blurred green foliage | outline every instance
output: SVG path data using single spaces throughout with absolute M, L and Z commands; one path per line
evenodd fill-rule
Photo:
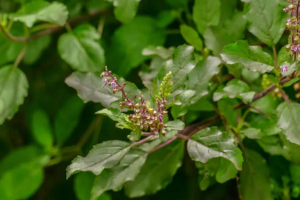
M 283 46 L 287 43 L 288 33 L 284 32 L 288 15 L 281 10 L 288 4 L 283 0 L 89 0 L 0 0 L 0 200 L 74 200 L 122 200 L 133 198 L 144 200 L 156 199 L 191 200 L 197 199 L 210 200 L 237 200 L 242 198 L 246 200 L 287 200 L 298 199 L 300 195 L 299 113 L 297 77 L 298 62 L 291 62 L 291 58 Z M 163 118 L 167 125 L 165 137 L 161 134 L 149 142 L 139 140 L 142 135 L 141 129 L 128 118 L 119 105 L 123 95 L 115 93 L 108 87 L 101 87 L 106 83 L 100 76 L 106 65 L 121 83 L 128 81 L 124 89 L 130 99 L 143 94 L 148 106 L 153 106 L 159 98 L 167 100 L 168 115 Z M 290 97 L 288 102 L 283 102 L 281 89 Z M 158 150 L 159 144 L 173 140 L 165 147 Z M 280 73 L 281 66 L 289 66 L 289 71 Z M 274 87 L 265 94 L 256 96 L 269 87 Z M 281 83 L 284 77 L 292 80 Z M 175 136 L 179 132 L 185 134 Z

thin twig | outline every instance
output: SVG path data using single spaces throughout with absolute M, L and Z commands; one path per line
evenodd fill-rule
M 131 144 L 130 147 L 134 147 L 138 145 L 142 144 L 148 141 L 154 137 L 154 135 L 151 135 L 143 139 L 138 141 Z
M 176 137 L 181 138 L 185 140 L 189 140 L 190 138 L 191 137 L 178 133 L 177 132 Z
M 269 117 L 269 115 L 263 111 L 253 106 L 249 105 L 247 105 L 247 107 L 254 110 L 258 112 L 266 117 Z
M 177 137 L 174 137 L 172 138 L 158 146 L 157 146 L 149 151 L 147 152 L 150 153 L 151 153 L 168 145 L 177 139 Z
M 142 132 L 142 136 L 147 136 L 154 135 L 154 133 L 148 132 Z
M 29 39 L 26 37 L 18 37 L 14 36 L 7 31 L 1 24 L 0 22 L 0 29 L 2 33 L 3 33 L 6 38 L 12 41 L 19 42 L 25 42 Z
M 274 57 L 275 70 L 279 70 L 278 61 L 276 48 L 273 44 L 272 48 Z
M 80 139 L 76 146 L 78 149 L 80 151 L 89 138 L 97 127 L 100 125 L 101 125 L 101 123 L 103 119 L 103 117 L 97 117 L 88 128 Z
M 17 42 L 26 42 L 38 39 L 45 36 L 61 30 L 65 27 L 63 26 L 58 26 L 52 27 L 33 35 L 28 37 L 20 37 L 14 36 L 11 34 L 0 24 L 0 29 L 3 34 L 10 40 Z M 84 21 L 88 20 L 103 14 L 107 14 L 112 12 L 112 10 L 102 10 L 100 11 L 95 11 L 78 17 L 67 21 L 68 24 L 73 25 L 78 23 Z
M 28 44 L 26 42 L 25 44 L 18 56 L 14 63 L 14 67 L 18 67 L 24 56 L 26 52 Z
M 272 85 L 268 87 L 268 88 L 261 92 L 255 95 L 251 103 L 252 103 L 260 99 L 268 94 L 276 88 L 276 86 L 277 85 L 273 84 Z M 283 85 L 293 79 L 295 75 L 293 74 L 292 73 L 291 77 L 288 77 L 280 81 L 280 85 Z M 234 110 L 236 110 L 242 108 L 246 106 L 246 104 L 242 103 L 239 104 L 235 106 L 234 105 Z

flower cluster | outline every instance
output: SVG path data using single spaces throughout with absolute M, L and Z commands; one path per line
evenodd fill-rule
M 122 92 L 124 100 L 119 103 L 121 108 L 127 107 L 135 113 L 128 115 L 129 120 L 142 129 L 140 130 L 146 131 L 150 130 L 152 134 L 157 134 L 162 133 L 163 136 L 166 133 L 165 128 L 168 126 L 165 123 L 164 125 L 163 116 L 169 114 L 166 110 L 166 101 L 164 97 L 160 98 L 156 97 L 156 108 L 151 108 L 147 106 L 147 102 L 143 98 L 143 94 L 137 100 L 137 95 L 133 95 L 133 99 L 129 99 L 124 89 L 126 84 L 125 82 L 122 86 L 118 81 L 117 78 L 113 76 L 111 71 L 108 70 L 106 66 L 106 71 L 102 72 L 101 76 L 105 78 L 105 84 L 102 86 L 107 86 L 107 85 L 111 86 L 112 90 L 114 93 L 118 92 Z M 170 76 L 170 74 L 167 75 Z M 138 101 L 138 103 L 135 102 Z
M 291 43 L 286 45 L 286 49 L 288 50 L 292 50 L 290 54 L 294 56 L 294 60 L 298 59 L 299 61 L 300 59 L 300 40 L 299 42 L 300 34 L 300 30 L 299 11 L 299 6 L 300 0 L 288 0 L 291 4 L 286 8 L 283 9 L 284 12 L 290 12 L 292 16 L 291 18 L 287 20 L 286 25 L 288 29 L 290 32 Z

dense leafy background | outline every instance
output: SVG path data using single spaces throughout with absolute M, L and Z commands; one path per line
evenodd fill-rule
M 299 88 L 297 75 L 298 63 L 293 63 L 284 46 L 287 42 L 289 33 L 284 30 L 288 15 L 281 10 L 288 4 L 284 0 L 89 0 L 0 0 L 0 200 L 34 199 L 39 200 L 97 199 L 102 200 L 122 200 L 136 197 L 141 200 L 160 199 L 239 200 L 241 195 L 244 200 L 287 200 L 298 199 L 300 195 L 300 157 Z M 102 87 L 104 82 L 100 75 L 106 65 L 119 77 L 128 81 L 125 89 L 129 97 L 143 93 L 149 102 L 153 101 L 152 97 L 159 93 L 159 85 L 167 72 L 172 71 L 173 88 L 168 98 L 169 118 L 167 134 L 146 144 L 133 146 L 129 140 L 139 139 L 140 134 L 119 110 L 117 101 L 123 97 L 119 94 L 115 94 L 107 87 Z M 175 136 L 177 132 L 194 135 L 187 141 L 178 138 L 167 146 L 152 152 L 153 148 Z M 289 70 L 280 78 L 280 66 L 289 66 Z M 285 93 L 290 99 L 285 103 L 282 97 Z

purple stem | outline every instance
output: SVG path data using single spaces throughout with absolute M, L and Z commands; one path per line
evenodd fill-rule
M 148 141 L 153 138 L 153 135 L 151 135 L 139 141 L 135 142 L 130 145 L 132 147 L 142 144 Z
M 172 138 L 158 146 L 157 146 L 149 151 L 147 152 L 150 153 L 151 153 L 155 151 L 168 145 L 177 139 L 177 137 L 173 137 L 175 138 Z

